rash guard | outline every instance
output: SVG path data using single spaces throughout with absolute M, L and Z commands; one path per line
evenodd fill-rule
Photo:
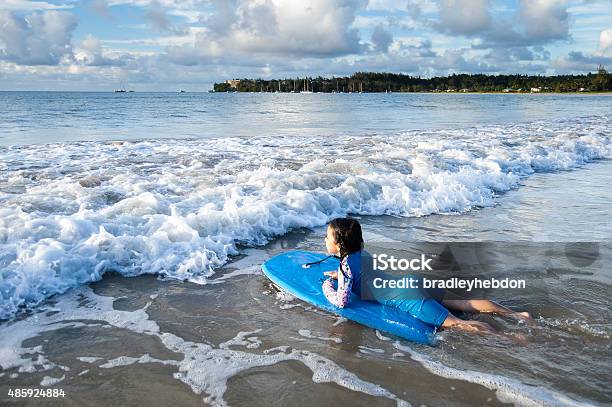
M 342 259 L 339 267 L 337 271 L 337 290 L 334 284 L 334 280 L 329 278 L 323 282 L 322 287 L 323 293 L 329 302 L 338 307 L 343 308 L 349 303 L 351 291 L 359 296 L 360 270 L 361 252 L 356 252 L 350 254 Z

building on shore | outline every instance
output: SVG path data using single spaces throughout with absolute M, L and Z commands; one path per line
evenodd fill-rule
M 226 80 L 225 83 L 227 83 L 231 88 L 236 89 L 240 82 L 240 80 L 236 79 L 232 79 L 234 80 Z

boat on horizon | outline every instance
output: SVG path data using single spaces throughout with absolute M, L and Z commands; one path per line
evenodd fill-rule
M 114 93 L 132 93 L 136 91 L 132 90 L 128 90 L 125 85 L 124 82 L 121 82 L 120 85 L 120 87 L 114 90 Z

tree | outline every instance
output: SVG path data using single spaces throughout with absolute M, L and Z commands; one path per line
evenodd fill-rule
M 611 90 L 609 74 L 605 69 L 603 65 L 599 65 L 597 74 L 592 80 L 592 89 L 598 91 Z
M 229 92 L 234 90 L 228 83 L 222 82 L 224 83 L 215 83 L 213 87 L 214 91 L 217 92 Z

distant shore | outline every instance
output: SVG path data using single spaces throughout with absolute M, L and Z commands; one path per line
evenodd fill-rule
M 443 91 L 439 92 L 424 91 L 414 92 L 404 92 L 400 91 L 387 93 L 391 94 L 425 94 L 429 95 L 434 94 L 469 94 L 473 95 L 494 94 L 547 95 L 580 95 L 603 96 L 612 95 L 612 89 L 611 91 L 571 92 L 512 92 L 490 91 L 452 92 L 447 92 Z M 180 93 L 172 91 L 144 90 L 127 93 L 132 95 L 137 94 L 149 93 L 172 94 L 183 95 L 209 93 L 263 93 L 272 94 L 276 93 L 291 94 L 300 94 L 300 92 L 234 92 L 214 92 L 210 90 L 205 90 L 191 91 Z M 91 93 L 99 93 L 108 94 L 115 93 L 114 91 L 98 90 L 0 90 L 0 93 Z M 364 91 L 363 94 L 385 94 L 385 92 L 368 92 Z M 341 94 L 358 94 L 361 92 L 337 92 Z M 321 93 L 338 94 L 334 92 L 311 92 L 314 94 L 323 94 Z M 118 94 L 123 96 L 123 93 Z
M 511 95 L 562 95 L 607 96 L 612 95 L 612 91 L 586 92 L 507 92 L 493 91 L 471 92 L 389 92 L 367 92 L 362 92 L 311 92 L 307 94 L 413 94 L 436 95 L 446 95 L 450 94 L 459 95 L 484 95 L 488 94 Z M 204 92 L 200 91 L 190 93 L 240 93 L 257 94 L 261 93 L 266 94 L 276 94 L 280 93 L 285 94 L 304 94 L 300 92 L 222 92 Z M 171 92 L 158 92 L 160 93 L 173 93 Z M 152 93 L 158 93 L 156 92 L 149 92 Z
M 380 72 L 359 72 L 343 77 L 313 77 L 274 79 L 230 79 L 220 83 L 215 83 L 212 89 L 216 92 L 267 92 L 290 93 L 390 93 L 413 93 L 420 92 L 443 93 L 538 93 L 608 92 L 612 90 L 612 78 L 601 64 L 596 72 L 578 75 L 557 75 L 553 76 L 510 74 L 491 75 L 479 74 L 456 74 L 440 77 L 425 78 L 403 74 Z

